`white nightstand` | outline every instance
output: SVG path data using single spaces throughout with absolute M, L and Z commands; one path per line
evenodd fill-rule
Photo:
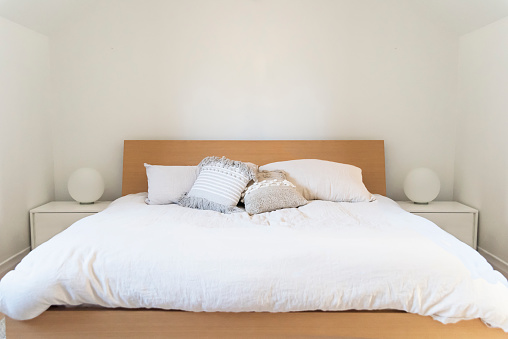
M 478 211 L 472 208 L 457 202 L 449 201 L 435 201 L 431 202 L 427 205 L 415 204 L 409 201 L 398 201 L 397 203 L 405 210 L 414 214 L 425 218 L 433 222 L 441 228 L 475 249 L 477 248 L 478 218 Z
M 81 205 L 74 201 L 54 201 L 30 210 L 30 218 L 31 248 L 32 250 L 41 244 L 67 228 L 77 221 L 83 218 L 97 213 L 105 209 L 111 202 L 109 201 L 97 202 L 93 204 L 85 205 Z

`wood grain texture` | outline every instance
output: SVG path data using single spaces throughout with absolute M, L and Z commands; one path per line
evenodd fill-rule
M 147 191 L 147 180 L 144 162 L 154 165 L 197 165 L 205 156 L 225 156 L 231 159 L 263 165 L 271 162 L 302 159 L 319 159 L 350 164 L 361 168 L 365 185 L 371 193 L 386 195 L 384 141 L 380 140 L 308 140 L 254 141 L 237 141 L 233 140 L 223 141 L 169 140 L 125 140 L 124 145 L 123 172 L 122 195 Z
M 7 338 L 42 339 L 114 338 L 257 338 L 380 338 L 401 339 L 440 338 L 475 339 L 486 338 L 495 339 L 508 338 L 508 334 L 499 329 L 488 328 L 479 320 L 462 321 L 456 324 L 444 325 L 430 318 L 402 312 L 306 312 L 284 313 L 202 313 L 154 310 L 56 310 L 47 311 L 33 320 L 25 321 L 7 320 Z

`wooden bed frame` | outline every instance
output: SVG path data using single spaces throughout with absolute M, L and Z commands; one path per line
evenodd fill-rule
M 199 313 L 178 311 L 107 309 L 68 309 L 60 307 L 52 307 L 37 318 L 27 321 L 17 321 L 7 318 L 7 339 L 24 338 L 28 339 L 63 338 L 235 338 L 397 338 L 508 338 L 508 334 L 499 329 L 488 328 L 478 319 L 445 325 L 426 317 L 398 311 L 299 312 L 285 313 Z M 195 165 L 207 155 L 226 156 L 236 160 L 249 161 L 260 165 L 271 162 L 307 158 L 314 158 L 352 164 L 362 168 L 364 181 L 370 192 L 386 195 L 384 148 L 384 141 L 125 141 L 123 174 L 122 195 L 147 191 L 146 175 L 143 163 L 158 165 Z
M 364 183 L 371 193 L 386 195 L 385 170 L 384 141 L 380 140 L 368 141 L 350 141 L 330 140 L 320 141 L 316 140 L 308 141 L 208 141 L 173 140 L 169 141 L 151 140 L 125 140 L 124 145 L 124 154 L 122 195 L 147 191 L 147 181 L 144 163 L 156 165 L 197 165 L 204 157 L 212 155 L 219 156 L 225 156 L 231 159 L 263 165 L 272 162 L 301 159 L 318 159 L 352 164 L 362 169 Z

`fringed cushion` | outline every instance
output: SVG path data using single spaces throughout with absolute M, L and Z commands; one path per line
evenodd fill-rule
M 242 193 L 250 180 L 255 180 L 255 175 L 254 170 L 245 163 L 228 159 L 224 157 L 207 157 L 201 161 L 198 167 L 198 176 L 190 191 L 179 199 L 178 204 L 181 206 L 199 209 L 213 210 L 218 212 L 229 213 L 240 211 L 236 206 L 240 199 Z
M 286 179 L 286 174 L 282 171 L 259 171 L 257 174 L 257 182 L 248 187 L 244 194 L 243 200 L 246 211 L 250 214 L 255 214 L 267 212 L 285 208 L 295 208 L 309 203 L 297 190 L 295 186 Z

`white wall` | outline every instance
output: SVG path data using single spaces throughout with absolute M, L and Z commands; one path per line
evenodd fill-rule
M 0 264 L 29 246 L 29 209 L 54 199 L 53 161 L 49 106 L 49 43 L 47 37 L 6 20 L 0 17 Z
M 123 139 L 385 139 L 388 195 L 396 199 L 405 199 L 402 189 L 403 176 L 413 167 L 426 166 L 437 171 L 442 181 L 441 199 L 451 199 L 453 191 L 455 122 L 454 118 L 458 44 L 457 36 L 404 7 L 404 2 L 368 0 L 272 0 L 203 0 L 175 1 L 103 0 L 91 15 L 52 37 L 51 46 L 53 69 L 55 146 L 55 186 L 57 199 L 70 199 L 65 183 L 73 170 L 83 166 L 95 167 L 104 175 L 107 187 L 103 199 L 113 199 L 120 195 Z
M 460 118 L 458 122 L 454 198 L 480 210 L 480 224 L 479 247 L 508 263 L 508 143 L 507 139 L 508 113 L 508 17 L 460 38 L 459 87 L 459 106 Z

